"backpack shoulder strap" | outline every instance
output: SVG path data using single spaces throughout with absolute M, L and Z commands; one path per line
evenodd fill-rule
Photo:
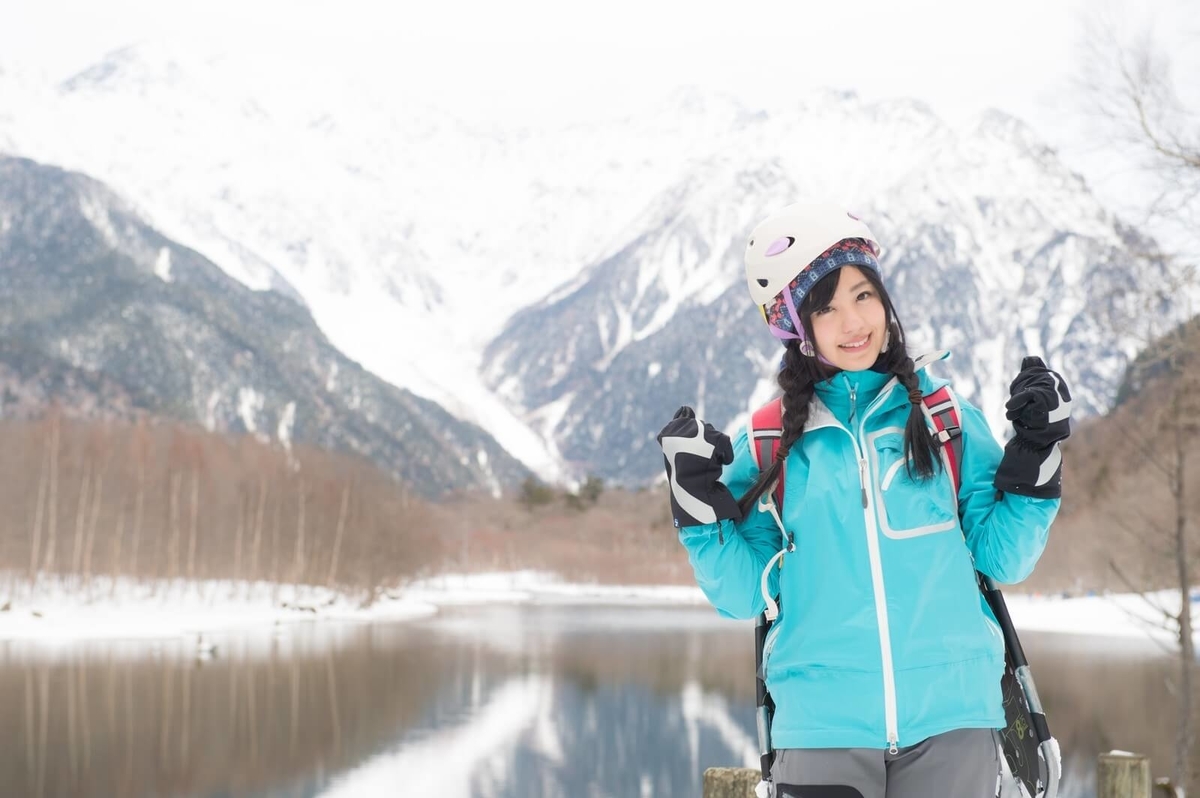
M 782 397 L 770 401 L 752 413 L 749 431 L 750 447 L 756 466 L 762 471 L 765 463 L 769 464 L 774 461 L 780 445 L 782 433 Z M 782 515 L 786 462 L 782 466 L 774 488 L 774 497 L 777 511 Z
M 934 430 L 935 436 L 941 444 L 941 453 L 946 470 L 951 475 L 956 497 L 961 487 L 962 431 L 960 406 L 956 397 L 948 386 L 944 386 L 923 397 L 923 409 L 927 419 Z

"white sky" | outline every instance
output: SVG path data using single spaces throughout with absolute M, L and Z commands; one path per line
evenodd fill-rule
M 1085 139 L 1072 83 L 1078 74 L 1084 14 L 1103 6 L 1132 30 L 1152 24 L 1177 64 L 1176 75 L 1200 75 L 1200 12 L 1196 0 L 1010 0 L 1004 4 L 902 0 L 747 2 L 615 0 L 586 5 L 555 0 L 429 0 L 425 3 L 298 0 L 212 0 L 202 3 L 153 0 L 0 0 L 0 66 L 64 77 L 87 66 L 108 52 L 133 42 L 197 40 L 222 49 L 253 48 L 269 59 L 301 58 L 324 65 L 333 74 L 365 68 L 390 91 L 430 99 L 465 118 L 538 121 L 618 115 L 654 101 L 681 84 L 720 89 L 753 104 L 784 103 L 814 87 L 850 88 L 867 99 L 900 96 L 922 99 L 952 123 L 994 106 L 1025 119 L 1110 201 L 1125 193 L 1124 179 Z
M 487 112 L 514 105 L 533 108 L 593 106 L 655 96 L 683 82 L 722 88 L 754 100 L 819 85 L 853 89 L 866 96 L 917 96 L 948 116 L 993 105 L 1031 119 L 1058 104 L 1077 59 L 1076 38 L 1086 0 L 1011 0 L 1003 5 L 951 2 L 868 0 L 852 3 L 761 2 L 723 3 L 611 0 L 589 6 L 545 0 L 404 2 L 278 0 L 186 2 L 164 0 L 0 0 L 0 64 L 36 65 L 64 75 L 82 68 L 109 51 L 138 40 L 201 38 L 278 53 L 305 52 L 309 59 L 346 58 L 349 52 L 375 52 L 397 66 L 386 80 Z M 1180 0 L 1111 0 L 1106 4 L 1141 21 L 1152 15 L 1172 29 L 1187 14 Z

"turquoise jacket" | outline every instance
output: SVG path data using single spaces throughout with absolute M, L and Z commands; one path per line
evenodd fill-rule
M 775 748 L 888 748 L 911 745 L 951 729 L 1004 727 L 1000 682 L 1004 666 L 1004 645 L 998 625 L 976 585 L 975 570 L 1009 585 L 1027 578 L 1041 554 L 1060 501 L 997 493 L 992 483 L 1002 452 L 980 411 L 959 397 L 963 438 L 960 490 L 955 498 L 951 479 L 943 470 L 927 481 L 913 481 L 904 467 L 903 432 L 911 406 L 905 389 L 887 374 L 845 371 L 818 385 L 804 434 L 788 455 L 782 523 L 794 537 L 795 549 L 771 564 L 766 590 L 779 598 L 780 613 L 765 644 L 764 667 L 767 686 L 776 704 L 771 736 Z M 769 563 L 785 543 L 773 515 L 758 508 L 741 522 L 725 521 L 679 530 L 700 588 L 723 616 L 745 619 L 755 618 L 767 606 L 759 584 Z M 737 498 L 744 494 L 758 475 L 744 429 L 733 443 L 734 459 L 721 478 Z M 947 383 L 921 372 L 921 391 L 926 394 Z

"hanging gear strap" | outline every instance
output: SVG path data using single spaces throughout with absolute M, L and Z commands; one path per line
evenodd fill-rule
M 774 462 L 781 444 L 782 430 L 782 396 L 765 404 L 753 413 L 750 428 L 752 436 L 752 453 L 760 472 Z M 773 487 L 776 511 L 782 512 L 786 465 L 786 460 L 781 466 L 778 477 Z
M 763 667 L 765 640 L 778 615 L 778 603 L 768 590 L 770 570 L 791 546 L 781 515 L 784 496 L 786 465 L 784 460 L 774 485 L 768 487 L 758 502 L 759 509 L 770 513 L 780 530 L 784 545 L 771 559 L 762 573 L 760 587 L 766 606 L 765 611 L 759 615 L 756 626 L 756 709 L 757 731 L 760 748 L 760 781 L 755 789 L 756 798 L 769 798 L 775 794 L 770 774 L 774 753 L 770 732 L 774 711 L 774 702 L 766 688 Z M 760 472 L 775 461 L 781 443 L 783 406 L 781 397 L 769 402 L 752 413 L 748 431 L 751 454 Z
M 961 485 L 962 438 L 961 415 L 957 399 L 946 385 L 922 397 L 922 407 L 927 420 L 932 427 L 934 437 L 940 444 L 941 455 L 947 472 L 950 476 L 957 496 Z
M 781 444 L 783 407 L 781 397 L 768 402 L 753 413 L 748 431 L 751 454 L 760 472 L 769 467 L 775 461 Z M 774 483 L 766 489 L 756 505 L 758 509 L 771 515 L 779 528 L 782 539 L 781 548 L 770 560 L 762 572 L 760 589 L 767 608 L 765 615 L 767 621 L 773 622 L 778 614 L 778 602 L 768 589 L 770 571 L 784 554 L 794 550 L 793 539 L 784 526 L 781 515 L 785 489 L 786 459 L 780 465 L 779 473 Z

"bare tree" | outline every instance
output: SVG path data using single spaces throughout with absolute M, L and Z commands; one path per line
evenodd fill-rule
M 1133 32 L 1118 20 L 1094 12 L 1086 27 L 1080 84 L 1091 131 L 1101 144 L 1135 160 L 1144 181 L 1154 189 L 1145 204 L 1143 223 L 1148 229 L 1182 231 L 1168 250 L 1144 238 L 1132 268 L 1142 268 L 1150 263 L 1163 265 L 1169 277 L 1148 299 L 1137 320 L 1126 318 L 1126 324 L 1136 324 L 1150 345 L 1130 368 L 1124 384 L 1131 395 L 1143 391 L 1152 396 L 1137 404 L 1141 413 L 1152 413 L 1127 434 L 1139 461 L 1148 465 L 1170 497 L 1171 520 L 1164 525 L 1144 524 L 1143 548 L 1166 548 L 1179 598 L 1178 613 L 1151 601 L 1153 610 L 1176 634 L 1179 663 L 1178 686 L 1180 713 L 1173 778 L 1184 795 L 1196 774 L 1189 772 L 1195 736 L 1195 655 L 1190 590 L 1196 555 L 1190 539 L 1195 510 L 1189 455 L 1200 431 L 1200 366 L 1193 354 L 1197 338 L 1193 299 L 1197 288 L 1196 200 L 1200 195 L 1200 131 L 1196 111 L 1183 101 L 1172 71 L 1171 50 L 1161 46 L 1150 32 Z M 1128 578 L 1114 560 L 1110 565 L 1132 589 L 1145 589 Z
M 343 488 L 340 507 L 334 541 L 329 572 L 327 578 L 327 584 L 330 588 L 334 587 L 339 556 L 346 525 L 351 487 L 348 483 Z
M 104 474 L 107 464 L 110 437 L 107 425 L 103 423 L 92 428 L 86 436 L 84 449 L 85 469 L 85 477 L 90 472 L 92 480 L 86 497 L 91 506 L 84 505 L 82 517 L 84 524 L 82 541 L 77 536 L 77 546 L 82 542 L 81 561 L 77 559 L 75 571 L 77 575 L 82 567 L 82 583 L 90 592 L 90 583 L 96 528 L 103 500 L 104 482 Z
M 1200 214 L 1200 127 L 1197 111 L 1181 94 L 1182 85 L 1175 80 L 1176 70 L 1172 59 L 1180 55 L 1179 48 L 1166 47 L 1152 28 L 1131 26 L 1128 20 L 1117 17 L 1113 7 L 1093 6 L 1084 28 L 1082 66 L 1078 80 L 1084 113 L 1098 145 L 1109 149 L 1140 170 L 1145 187 L 1153 189 L 1144 209 L 1144 221 L 1194 232 Z
M 136 464 L 136 482 L 133 523 L 131 533 L 130 576 L 135 580 L 138 576 L 138 563 L 141 534 L 143 529 L 147 478 L 147 465 L 150 455 L 150 440 L 145 421 L 140 421 L 134 430 L 131 448 Z
M 1180 715 L 1176 738 L 1175 783 L 1187 793 L 1190 757 L 1195 741 L 1195 668 L 1194 627 L 1191 610 L 1190 589 L 1195 563 L 1193 520 L 1196 510 L 1194 458 L 1190 456 L 1200 434 L 1200 366 L 1193 355 L 1198 329 L 1194 324 L 1183 324 L 1158 341 L 1130 370 L 1160 373 L 1143 381 L 1142 389 L 1145 394 L 1135 405 L 1136 424 L 1128 434 L 1128 446 L 1124 447 L 1126 466 L 1143 464 L 1168 496 L 1169 518 L 1164 524 L 1138 508 L 1118 509 L 1116 514 L 1125 515 L 1132 511 L 1143 517 L 1139 545 L 1149 555 L 1151 584 L 1158 583 L 1157 575 L 1170 571 L 1179 595 L 1179 611 L 1174 611 L 1149 597 L 1145 599 L 1153 615 L 1176 637 L 1179 660 L 1178 682 L 1174 691 L 1179 696 Z M 1135 583 L 1113 559 L 1109 564 L 1131 590 L 1145 589 L 1146 581 Z M 1140 495 L 1134 501 L 1153 501 L 1152 495 Z
M 199 504 L 201 471 L 204 470 L 204 459 L 203 450 L 200 443 L 197 439 L 192 439 L 187 442 L 187 461 L 190 466 L 190 488 L 189 529 L 187 567 L 187 578 L 193 581 L 196 577 L 196 558 L 199 523 Z
M 172 580 L 177 579 L 180 575 L 179 565 L 181 536 L 179 518 L 179 498 L 182 479 L 182 470 L 175 470 L 170 475 L 169 510 L 169 521 L 170 537 L 168 551 L 168 579 Z
M 280 584 L 329 585 L 348 590 L 369 590 L 394 583 L 444 558 L 445 542 L 432 529 L 426 503 L 400 490 L 392 477 L 361 458 L 301 447 L 289 452 L 254 439 L 223 436 L 160 421 L 123 424 L 71 419 L 53 410 L 39 422 L 0 418 L 9 446 L 0 456 L 7 478 L 0 481 L 0 498 L 9 506 L 25 509 L 25 524 L 0 525 L 0 566 L 31 575 L 31 590 L 45 570 L 65 575 L 91 595 L 95 577 L 112 575 L 111 594 L 119 577 L 147 579 L 157 595 L 203 577 L 218 579 L 266 579 Z
M 305 533 L 307 494 L 305 481 L 302 475 L 298 481 L 298 491 L 297 528 L 294 552 L 292 582 L 299 584 L 302 580 L 305 569 Z
M 83 566 L 83 581 L 85 588 L 90 592 L 93 554 L 95 546 L 96 531 L 102 503 L 103 489 L 103 472 L 96 474 L 92 499 L 92 507 L 89 518 L 85 540 Z
M 89 491 L 93 468 L 91 462 L 85 462 L 84 471 L 77 503 L 74 544 L 72 563 L 72 574 L 79 574 L 82 568 L 83 548 L 86 527 L 87 513 L 89 506 Z
M 51 452 L 54 436 L 52 431 L 48 431 L 46 437 L 46 444 L 39 478 L 32 533 L 29 573 L 30 580 L 34 579 L 38 569 L 38 562 L 40 551 L 43 518 L 44 514 L 49 476 Z
M 262 542 L 268 491 L 266 473 L 259 476 L 258 495 L 253 532 L 250 574 L 250 579 L 255 580 L 264 578 L 260 570 L 260 554 Z
M 234 579 L 240 581 L 245 576 L 242 572 L 242 552 L 245 523 L 249 511 L 247 507 L 249 500 L 243 493 L 239 491 L 237 521 L 234 542 L 234 564 L 233 571 Z
M 118 580 L 121 575 L 121 560 L 124 537 L 125 517 L 125 508 L 122 503 L 117 512 L 117 517 L 113 539 L 112 573 L 110 583 L 110 595 L 115 595 Z
M 49 572 L 54 567 L 56 543 L 60 435 L 62 423 L 62 413 L 58 407 L 53 407 L 50 412 L 50 442 L 48 496 L 47 525 L 47 533 L 48 539 L 43 568 Z

